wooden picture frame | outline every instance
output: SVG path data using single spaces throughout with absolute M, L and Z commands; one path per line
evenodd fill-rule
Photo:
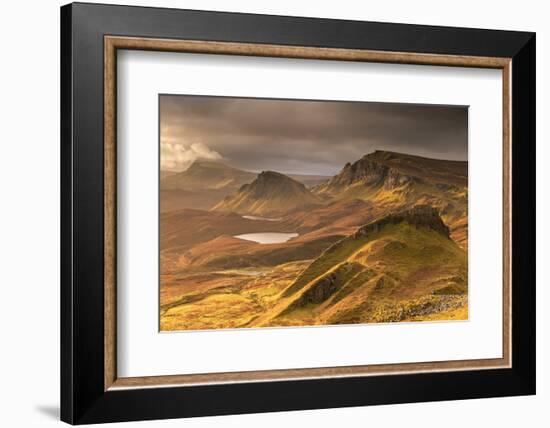
M 74 4 L 61 7 L 62 194 L 61 394 L 61 419 L 73 424 L 257 412 L 531 394 L 535 393 L 535 193 L 535 34 L 528 33 L 239 14 L 84 4 Z M 315 368 L 127 378 L 116 376 L 116 54 L 120 49 L 194 53 L 453 66 L 502 69 L 503 77 L 503 251 L 503 358 L 396 364 Z

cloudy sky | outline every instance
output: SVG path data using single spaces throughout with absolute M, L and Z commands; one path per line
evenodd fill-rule
M 459 107 L 350 102 L 256 99 L 175 95 L 160 95 L 160 119 L 161 169 L 184 170 L 196 159 L 214 159 L 238 168 L 252 171 L 271 170 L 287 173 L 334 175 L 348 162 L 352 162 L 375 150 L 388 150 L 442 159 L 467 160 L 468 119 L 466 107 Z

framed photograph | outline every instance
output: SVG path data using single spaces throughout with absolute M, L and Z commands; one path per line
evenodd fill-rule
M 535 394 L 535 37 L 533 33 L 89 4 L 76 4 L 61 7 L 61 192 L 62 196 L 61 367 L 61 419 L 76 424 Z

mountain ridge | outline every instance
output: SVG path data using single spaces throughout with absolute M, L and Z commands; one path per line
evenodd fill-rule
M 229 194 L 221 196 L 229 187 L 201 190 L 202 197 L 215 195 L 219 198 L 208 210 L 198 209 L 172 210 L 161 215 L 161 274 L 165 285 L 161 290 L 161 326 L 163 330 L 281 326 L 463 319 L 468 319 L 468 265 L 467 261 L 468 195 L 467 162 L 447 161 L 378 150 L 345 165 L 340 172 L 320 185 L 308 187 L 289 174 L 267 171 L 255 175 L 253 180 L 236 187 Z M 240 233 L 298 233 L 297 237 L 286 243 L 267 244 L 245 241 L 234 237 Z M 198 163 L 192 169 L 219 168 L 219 162 Z
M 380 211 L 389 212 L 422 204 L 434 206 L 439 210 L 445 222 L 450 227 L 453 238 L 463 247 L 467 247 L 468 165 L 466 161 L 441 160 L 412 155 L 386 151 L 376 151 L 365 155 L 353 163 L 347 163 L 340 172 L 326 182 L 312 188 L 312 192 L 324 200 L 349 200 L 358 199 L 368 201 L 375 205 Z
M 394 225 L 405 222 L 415 227 L 424 227 L 432 230 L 442 235 L 448 239 L 450 239 L 449 229 L 442 220 L 437 209 L 427 205 L 420 205 L 409 209 L 389 214 L 360 227 L 352 234 L 338 241 L 327 248 L 319 258 L 333 254 L 344 248 L 347 243 L 359 239 L 365 239 L 371 234 L 377 233 L 386 226 L 390 225 Z M 283 295 L 288 295 L 297 289 L 295 288 L 304 282 L 304 278 L 308 278 L 308 269 L 316 266 L 314 261 L 311 266 L 307 269 L 296 279 L 295 283 L 284 292 Z
M 313 191 L 319 193 L 334 193 L 357 183 L 367 186 L 380 185 L 389 190 L 414 182 L 419 183 L 425 181 L 459 187 L 467 185 L 467 162 L 435 159 L 394 152 L 377 150 L 364 156 L 352 163 L 347 162 L 340 172 L 326 182 L 314 187 Z
M 278 325 L 294 322 L 310 313 L 333 324 L 375 320 L 379 322 L 398 321 L 442 310 L 463 311 L 467 286 L 464 279 L 467 274 L 466 253 L 449 236 L 449 231 L 435 208 L 425 205 L 394 213 L 360 227 L 355 233 L 340 240 L 330 246 L 299 275 L 281 294 L 281 302 L 267 314 L 255 321 L 256 325 Z M 356 319 L 356 314 L 369 314 L 367 318 Z M 363 307 L 368 302 L 370 310 L 365 312 Z M 404 300 L 411 299 L 412 304 L 404 304 Z

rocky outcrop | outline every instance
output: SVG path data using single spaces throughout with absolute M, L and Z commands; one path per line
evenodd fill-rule
M 450 233 L 448 226 L 444 223 L 439 214 L 438 210 L 428 205 L 419 205 L 410 209 L 390 214 L 380 219 L 359 228 L 352 237 L 363 237 L 371 233 L 376 233 L 384 227 L 388 225 L 406 222 L 415 227 L 423 227 L 431 229 L 443 235 L 449 239 Z
M 419 178 L 407 175 L 402 174 L 393 168 L 389 168 L 386 176 L 384 182 L 384 188 L 390 190 L 412 183 L 420 183 L 421 181 Z
M 285 290 L 283 294 L 285 297 L 290 295 L 305 285 L 310 281 L 312 276 L 317 277 L 326 273 L 330 265 L 334 265 L 334 261 L 326 261 L 336 258 L 340 262 L 345 258 L 349 257 L 355 250 L 357 241 L 362 241 L 367 240 L 373 235 L 389 225 L 399 224 L 405 222 L 415 227 L 432 229 L 450 240 L 450 233 L 449 229 L 442 220 L 437 210 L 431 206 L 425 205 L 421 205 L 399 212 L 390 214 L 363 226 L 356 230 L 356 232 L 336 242 L 325 250 L 308 268 L 301 273 L 292 285 Z
M 344 191 L 350 186 L 379 187 L 387 190 L 391 190 L 416 183 L 431 183 L 440 186 L 440 190 L 446 191 L 459 189 L 458 185 L 467 186 L 467 162 L 441 160 L 377 150 L 352 163 L 347 163 L 339 173 L 326 182 L 313 188 L 314 191 L 320 194 L 337 195 Z
M 329 186 L 347 186 L 353 183 L 360 181 L 366 184 L 374 184 L 382 182 L 388 173 L 388 168 L 385 166 L 371 161 L 364 157 L 352 164 L 347 163 L 338 175 L 334 176 L 327 184 Z
M 360 183 L 365 186 L 371 186 L 378 185 L 390 190 L 414 182 L 421 182 L 419 178 L 403 174 L 396 169 L 382 164 L 374 160 L 367 156 L 365 156 L 353 164 L 347 163 L 340 173 L 333 177 L 326 183 L 317 187 L 316 190 L 322 193 L 324 190 L 344 188 L 353 184 Z
M 304 293 L 296 306 L 305 306 L 310 303 L 315 304 L 321 303 L 327 299 L 338 289 L 338 285 L 337 276 L 334 272 L 331 272 L 317 281 L 316 281 L 314 285 Z
M 331 297 L 336 292 L 342 288 L 351 278 L 365 268 L 358 263 L 344 262 L 334 270 L 327 273 L 318 279 L 296 300 L 287 308 L 287 312 L 297 308 L 306 306 L 309 304 L 318 304 L 322 303 Z

